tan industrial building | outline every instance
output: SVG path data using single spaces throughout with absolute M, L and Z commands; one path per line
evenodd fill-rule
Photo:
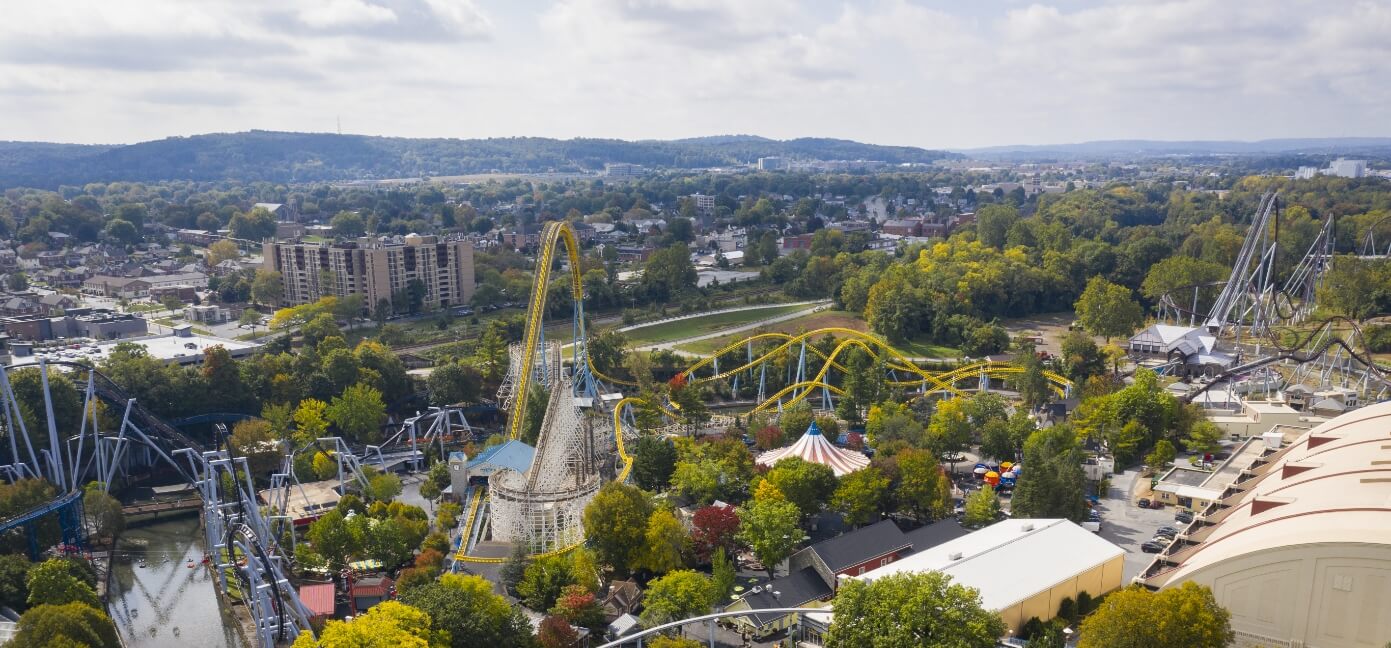
M 1009 519 L 854 577 L 869 581 L 898 573 L 936 571 L 952 577 L 952 582 L 979 590 L 983 608 L 998 612 L 1012 635 L 1034 616 L 1045 622 L 1055 617 L 1062 601 L 1069 598 L 1075 600 L 1082 591 L 1095 598 L 1119 588 L 1123 581 L 1124 550 L 1066 519 Z
M 355 241 L 330 243 L 266 242 L 264 267 L 282 274 L 285 304 L 295 305 L 313 302 L 324 296 L 363 295 L 365 311 L 373 310 L 380 300 L 386 299 L 397 310 L 405 310 L 400 301 L 413 280 L 419 280 L 424 288 L 423 304 L 427 308 L 438 307 L 443 308 L 466 304 L 475 293 L 473 246 L 465 240 L 442 240 L 434 236 L 410 236 L 389 238 L 362 238 Z
M 1165 588 L 1191 581 L 1210 587 L 1219 603 L 1230 611 L 1239 646 L 1316 646 L 1320 648 L 1383 647 L 1391 636 L 1391 402 L 1364 407 L 1321 424 L 1280 448 L 1274 443 L 1235 477 L 1219 499 L 1192 523 L 1138 580 L 1151 588 Z

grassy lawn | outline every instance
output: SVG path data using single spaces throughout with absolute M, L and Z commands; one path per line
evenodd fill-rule
M 868 326 L 862 319 L 851 313 L 843 311 L 822 311 L 761 327 L 753 331 L 742 332 L 737 334 L 683 344 L 677 347 L 681 351 L 703 355 L 709 355 L 733 343 L 757 333 L 770 333 L 774 332 L 795 335 L 808 331 L 826 328 L 846 328 L 861 331 L 868 331 Z
M 810 305 L 780 305 L 733 312 L 719 313 L 648 326 L 625 332 L 625 337 L 633 344 L 650 344 L 682 339 L 715 332 L 725 329 L 791 313 L 810 308 Z
M 895 344 L 894 347 L 901 353 L 910 357 L 945 358 L 956 358 L 962 355 L 960 349 L 945 346 L 921 340 L 912 340 L 907 342 Z

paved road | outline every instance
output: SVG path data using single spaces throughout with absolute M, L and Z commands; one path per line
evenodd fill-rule
M 767 325 L 795 319 L 814 313 L 827 307 L 830 301 L 819 301 L 817 302 L 801 302 L 813 307 L 807 309 L 768 318 L 742 325 L 734 326 L 710 333 L 690 337 L 682 339 L 637 347 L 638 350 L 652 350 L 663 349 L 674 350 L 679 345 L 723 337 L 743 332 L 754 330 Z M 767 304 L 698 314 L 656 323 L 662 323 L 703 316 L 719 313 L 768 308 Z M 795 303 L 786 305 L 801 305 Z M 625 331 L 630 328 L 619 329 Z
M 1143 509 L 1138 507 L 1132 494 L 1137 485 L 1135 480 L 1144 480 L 1138 470 L 1133 469 L 1112 476 L 1110 490 L 1097 507 L 1102 511 L 1102 521 L 1101 537 L 1121 547 L 1126 551 L 1123 574 L 1125 584 L 1143 571 L 1153 561 L 1155 554 L 1144 553 L 1140 549 L 1141 544 L 1151 539 L 1158 528 L 1166 525 L 1178 527 L 1173 518 L 1175 510 L 1168 507 L 1161 509 Z

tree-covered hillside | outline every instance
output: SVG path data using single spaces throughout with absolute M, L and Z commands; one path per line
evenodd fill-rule
M 497 171 L 509 172 L 588 171 L 602 169 L 605 163 L 625 162 L 664 168 L 693 168 L 748 163 L 760 157 L 777 156 L 808 160 L 879 160 L 891 163 L 925 163 L 956 155 L 918 148 L 877 146 L 844 140 L 809 138 L 782 141 L 743 136 L 664 141 L 630 141 L 603 139 L 496 138 L 490 139 L 411 139 L 313 133 L 255 131 L 240 133 L 196 135 L 121 146 L 92 146 L 0 141 L 0 188 L 22 186 L 42 188 L 110 181 L 215 180 L 293 182 L 451 175 Z

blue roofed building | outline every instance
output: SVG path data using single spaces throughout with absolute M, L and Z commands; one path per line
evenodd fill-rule
M 456 451 L 450 453 L 448 460 L 451 482 L 444 494 L 462 501 L 471 486 L 484 486 L 492 474 L 503 469 L 510 469 L 525 474 L 532 462 L 535 454 L 535 448 L 518 440 L 511 440 L 502 444 L 490 447 L 470 458 L 464 452 Z
M 509 468 L 523 474 L 528 470 L 535 454 L 535 448 L 518 440 L 510 440 L 500 445 L 487 448 L 468 461 L 466 468 L 468 480 L 485 482 L 494 473 L 502 469 Z

